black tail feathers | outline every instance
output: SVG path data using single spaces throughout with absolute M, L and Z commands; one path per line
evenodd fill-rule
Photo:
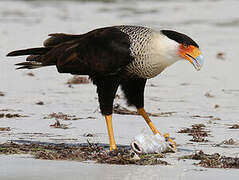
M 13 51 L 7 54 L 7 56 L 21 56 L 28 55 L 25 62 L 14 64 L 17 66 L 21 66 L 16 69 L 31 69 L 47 66 L 55 65 L 56 62 L 54 54 L 52 55 L 47 54 L 51 49 L 59 45 L 68 41 L 74 40 L 82 37 L 80 36 L 82 35 L 77 35 L 58 33 L 54 33 L 56 34 L 50 34 L 48 39 L 44 41 L 44 47 L 40 47 L 34 48 L 25 49 Z
M 26 58 L 26 62 L 21 62 L 23 63 L 14 64 L 17 66 L 21 66 L 15 69 L 33 69 L 42 67 L 43 65 L 41 59 L 42 61 L 42 55 L 47 53 L 51 48 L 47 47 L 40 47 L 38 48 L 32 48 L 20 50 L 13 51 L 7 54 L 7 56 L 17 56 L 30 55 Z
M 14 64 L 17 66 L 21 66 L 15 69 L 32 69 L 39 68 L 43 66 L 41 62 L 29 61 L 30 62 L 25 62 Z
M 41 55 L 46 53 L 51 49 L 48 47 L 42 47 L 38 48 L 34 48 L 19 50 L 13 51 L 7 54 L 7 56 L 15 56 L 30 55 Z

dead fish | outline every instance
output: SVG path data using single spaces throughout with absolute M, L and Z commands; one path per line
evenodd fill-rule
M 131 144 L 132 149 L 137 153 L 141 154 L 146 153 L 146 154 L 155 153 L 160 153 L 168 151 L 172 151 L 172 149 L 169 143 L 169 142 L 166 141 L 164 137 L 159 134 L 151 135 L 142 133 L 142 134 L 137 135 L 133 140 Z

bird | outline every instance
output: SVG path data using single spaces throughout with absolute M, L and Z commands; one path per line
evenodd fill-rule
M 158 134 L 162 135 L 152 122 L 144 107 L 144 91 L 147 80 L 158 75 L 168 67 L 178 61 L 183 60 L 189 61 L 193 65 L 196 70 L 200 70 L 203 65 L 204 58 L 197 43 L 191 38 L 185 34 L 172 30 L 162 29 L 164 30 L 158 30 L 148 27 L 133 25 L 117 25 L 98 28 L 82 34 L 53 33 L 43 42 L 43 46 L 12 51 L 6 56 L 19 56 L 28 55 L 26 61 L 15 64 L 18 69 L 34 69 L 49 66 L 56 66 L 59 73 L 69 73 L 75 75 L 87 75 L 97 87 L 98 100 L 101 114 L 105 117 L 109 140 L 109 150 L 112 151 L 118 149 L 115 141 L 112 122 L 113 104 L 117 89 L 121 87 L 129 106 L 134 106 L 137 110 L 138 114 L 142 116 L 154 134 Z M 176 149 L 176 143 L 167 133 L 163 135 L 168 142 L 171 142 L 172 146 Z

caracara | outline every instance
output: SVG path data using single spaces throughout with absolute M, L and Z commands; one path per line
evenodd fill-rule
M 86 33 L 77 35 L 58 33 L 48 35 L 52 36 L 46 40 L 43 47 L 33 48 L 10 52 L 7 56 L 14 56 L 29 55 L 24 62 L 15 65 L 19 66 L 17 69 L 31 69 L 49 66 L 56 66 L 59 73 L 70 73 L 76 75 L 89 75 L 93 82 L 97 87 L 98 98 L 101 112 L 105 117 L 109 136 L 110 151 L 117 149 L 114 137 L 112 125 L 112 115 L 113 103 L 118 87 L 121 86 L 127 100 L 128 104 L 136 107 L 138 112 L 145 120 L 154 134 L 160 133 L 155 127 L 144 109 L 144 90 L 147 79 L 152 78 L 161 73 L 167 67 L 181 59 L 185 59 L 191 63 L 198 71 L 203 64 L 203 59 L 198 44 L 185 34 L 170 30 L 163 30 L 157 31 L 150 28 L 137 26 L 122 25 L 96 29 Z M 174 141 L 166 135 L 164 137 L 176 146 Z

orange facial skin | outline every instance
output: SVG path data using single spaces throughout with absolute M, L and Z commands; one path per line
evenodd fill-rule
M 180 52 L 178 52 L 181 57 L 185 59 L 186 59 L 193 64 L 193 59 L 195 60 L 196 58 L 202 54 L 200 50 L 198 50 L 200 49 L 192 45 L 186 45 L 180 44 L 179 51 Z

